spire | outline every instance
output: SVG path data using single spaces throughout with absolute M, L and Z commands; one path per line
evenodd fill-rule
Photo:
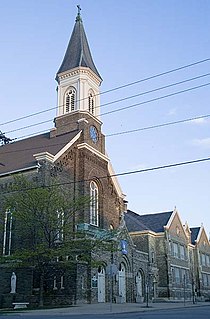
M 97 70 L 93 61 L 90 50 L 85 32 L 82 21 L 81 15 L 80 13 L 81 9 L 79 5 L 77 6 L 78 10 L 78 13 L 76 19 L 75 24 L 69 43 L 62 63 L 57 73 L 57 75 L 60 73 L 79 67 L 87 67 L 89 68 L 102 80 L 100 75 Z

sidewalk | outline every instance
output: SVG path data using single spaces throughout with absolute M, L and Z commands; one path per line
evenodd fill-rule
M 182 302 L 164 302 L 162 303 L 149 303 L 149 307 L 146 307 L 146 304 L 131 303 L 119 304 L 102 303 L 96 304 L 81 304 L 65 308 L 42 309 L 38 310 L 25 310 L 24 313 L 30 315 L 39 313 L 43 315 L 56 314 L 67 314 L 71 315 L 80 314 L 98 314 L 117 313 L 140 312 L 154 311 L 159 310 L 176 309 L 190 307 L 197 307 L 210 306 L 210 302 L 199 302 L 193 305 L 192 302 L 186 302 L 186 305 Z M 14 311 L 20 313 L 23 311 Z

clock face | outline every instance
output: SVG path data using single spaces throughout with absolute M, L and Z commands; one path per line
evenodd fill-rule
M 98 134 L 97 130 L 95 126 L 90 126 L 90 136 L 93 142 L 96 143 L 98 140 Z

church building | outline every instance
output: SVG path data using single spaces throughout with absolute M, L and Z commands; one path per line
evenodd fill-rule
M 189 228 L 187 224 L 183 226 L 177 210 L 159 213 L 140 215 L 127 209 L 126 197 L 122 191 L 106 152 L 105 141 L 100 118 L 100 86 L 102 82 L 101 75 L 94 64 L 78 5 L 78 12 L 73 30 L 62 62 L 56 74 L 57 88 L 57 112 L 54 122 L 54 127 L 45 133 L 14 141 L 7 138 L 0 131 L 0 138 L 4 143 L 0 147 L 0 308 L 12 308 L 16 302 L 27 302 L 31 308 L 41 305 L 48 306 L 74 305 L 80 303 L 114 302 L 118 303 L 133 302 L 143 302 L 177 300 L 194 300 L 199 297 L 202 301 L 210 296 L 210 242 L 203 227 Z M 65 255 L 54 255 L 42 277 L 36 265 L 23 264 L 21 258 L 14 258 L 16 251 L 23 251 L 30 243 L 31 234 L 24 232 L 16 221 L 11 207 L 4 206 L 4 198 L 10 198 L 15 176 L 20 176 L 30 181 L 34 181 L 44 189 L 54 184 L 62 186 L 63 194 L 67 189 L 73 201 L 80 197 L 89 199 L 88 203 L 73 215 L 71 221 L 71 233 L 64 234 L 63 219 L 65 213 L 55 207 L 55 223 L 59 224 L 60 229 L 52 244 L 60 249 L 67 238 L 74 245 L 74 249 L 65 250 Z M 85 241 L 90 246 L 85 246 Z M 67 203 L 69 198 L 65 197 Z
M 85 32 L 79 8 L 76 20 L 64 58 L 56 75 L 57 87 L 57 114 L 54 120 L 54 127 L 49 132 L 2 145 L 0 149 L 1 164 L 0 169 L 0 187 L 2 194 L 8 191 L 15 175 L 21 174 L 28 178 L 38 179 L 47 175 L 53 178 L 58 176 L 61 183 L 71 185 L 71 191 L 74 198 L 80 195 L 91 197 L 89 207 L 80 211 L 73 221 L 73 231 L 82 231 L 95 238 L 105 231 L 115 230 L 115 243 L 117 249 L 106 254 L 102 250 L 97 256 L 100 266 L 90 267 L 75 256 L 69 267 L 61 273 L 51 274 L 51 278 L 45 278 L 47 284 L 44 293 L 44 304 L 74 304 L 80 302 L 107 302 L 111 297 L 113 302 L 133 302 L 137 300 L 143 301 L 145 292 L 145 281 L 148 264 L 148 254 L 136 250 L 125 225 L 124 216 L 126 209 L 126 200 L 115 175 L 105 149 L 105 137 L 101 130 L 102 124 L 100 117 L 100 87 L 102 79 L 93 61 L 87 38 Z M 36 294 L 39 289 L 34 279 L 34 269 L 15 268 L 11 262 L 10 265 L 4 263 L 0 268 L 0 307 L 10 307 L 13 300 L 21 301 L 26 298 L 32 306 L 37 304 Z M 11 211 L 1 209 L 1 253 L 3 257 L 12 256 L 18 244 L 18 238 L 15 234 Z M 10 279 L 13 272 L 16 276 L 16 288 L 11 294 Z M 20 244 L 24 246 L 24 241 Z

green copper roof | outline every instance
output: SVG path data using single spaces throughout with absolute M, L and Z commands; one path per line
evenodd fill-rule
M 75 24 L 69 43 L 62 63 L 57 73 L 58 74 L 72 69 L 78 67 L 87 67 L 91 69 L 100 79 L 102 79 L 96 68 L 92 58 L 91 54 L 86 35 L 84 29 L 82 20 L 80 15 L 80 11 L 79 9 Z

